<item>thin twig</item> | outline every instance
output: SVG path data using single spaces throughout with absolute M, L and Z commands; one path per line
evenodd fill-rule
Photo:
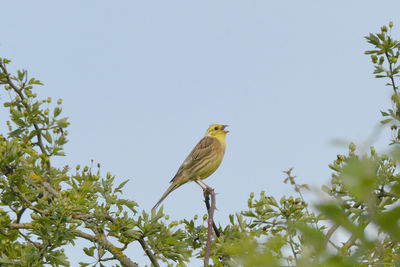
M 289 234 L 290 241 L 289 244 L 291 249 L 296 262 L 297 262 L 297 253 L 294 248 L 292 242 L 293 244 L 293 240 Z
M 327 231 L 327 232 L 325 236 L 326 238 L 326 242 L 330 242 L 331 244 L 333 243 L 330 239 L 334 232 L 338 229 L 340 225 L 336 223 Z M 355 203 L 353 206 L 353 208 L 357 208 L 362 204 L 358 203 Z M 349 211 L 345 213 L 346 215 L 346 217 L 350 215 L 352 213 Z
M 49 182 L 44 181 L 42 182 L 43 186 L 44 187 L 45 187 L 48 192 L 49 192 L 56 197 L 59 197 L 60 195 L 61 194 L 48 183 Z
M 208 225 L 207 238 L 204 256 L 204 267 L 206 267 L 209 265 L 209 261 L 211 244 L 213 229 L 213 217 L 215 209 L 215 193 L 213 189 L 208 187 L 205 191 L 204 193 L 206 199 L 210 194 L 211 196 L 211 205 L 209 210 L 208 211 Z
M 340 225 L 336 223 L 327 231 L 326 236 L 326 241 L 329 241 L 331 236 L 332 236 L 335 231 L 337 230 Z
M 389 60 L 389 55 L 387 51 L 385 51 L 385 55 L 388 61 L 389 65 L 389 69 L 390 73 L 389 77 L 391 80 L 393 89 L 395 94 L 397 95 L 397 85 L 396 87 L 393 75 L 392 63 Z
M 32 229 L 32 227 L 31 223 L 11 223 L 8 225 L 10 228 L 11 229 Z
M 108 258 L 104 258 L 100 260 L 99 261 L 99 262 L 103 262 L 107 261 L 116 260 L 116 258 L 114 257 L 110 257 Z
M 209 194 L 206 194 L 205 197 L 205 203 L 207 210 L 208 214 L 209 213 L 210 207 L 210 201 Z M 220 233 L 219 230 L 216 225 L 213 219 L 213 228 L 215 233 L 217 237 L 220 237 Z
M 27 208 L 28 208 L 35 211 L 43 216 L 49 215 L 48 214 L 48 213 L 37 208 L 22 194 L 19 190 L 13 187 L 11 187 L 12 192 L 23 202 L 28 205 Z
M 19 223 L 22 216 L 27 208 L 26 207 L 22 207 L 19 211 L 16 212 L 17 218 L 16 217 L 16 222 Z
M 40 247 L 37 243 L 33 241 L 27 236 L 20 231 L 21 230 L 25 230 L 23 229 L 17 229 L 18 233 L 28 242 L 34 245 L 35 247 L 40 249 Z
M 333 241 L 329 240 L 328 241 L 335 249 L 339 251 L 340 249 L 340 247 L 336 245 Z

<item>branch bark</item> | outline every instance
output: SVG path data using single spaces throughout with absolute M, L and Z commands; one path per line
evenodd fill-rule
M 333 243 L 330 239 L 334 232 L 338 229 L 340 225 L 336 223 L 327 231 L 326 236 L 326 242 L 330 242 L 331 244 Z M 353 205 L 353 208 L 358 208 L 360 205 L 360 203 L 357 203 Z M 348 211 L 347 213 L 346 211 L 346 216 L 348 216 L 352 213 Z
M 138 241 L 142 247 L 146 254 L 148 256 L 154 267 L 158 267 L 160 266 L 157 261 L 155 256 L 150 249 L 145 241 L 143 237 L 142 237 L 138 239 Z
M 76 230 L 74 232 L 75 235 L 80 237 L 91 241 L 97 243 L 112 254 L 116 259 L 117 260 L 125 266 L 130 267 L 139 267 L 139 265 L 130 260 L 121 250 L 108 241 L 104 234 L 96 236 L 92 235 Z
M 206 203 L 208 202 L 207 199 L 209 199 L 209 195 L 211 195 L 211 205 L 209 209 L 208 210 L 208 227 L 207 238 L 204 256 L 204 267 L 207 267 L 209 264 L 210 250 L 213 231 L 213 226 L 215 225 L 213 219 L 215 208 L 215 193 L 213 189 L 208 187 L 207 187 L 204 193 Z M 215 230 L 216 226 L 214 229 Z
M 210 209 L 211 208 L 210 204 L 210 200 L 209 195 L 211 194 L 206 194 L 205 197 L 205 203 L 207 210 L 208 214 Z M 213 219 L 213 226 L 212 224 L 215 233 L 217 237 L 220 237 L 220 233 Z

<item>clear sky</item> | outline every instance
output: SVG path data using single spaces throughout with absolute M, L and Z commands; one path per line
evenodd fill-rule
M 90 164 L 91 159 L 101 163 L 103 175 L 108 171 L 117 176 L 117 182 L 130 179 L 125 188 L 124 197 L 137 201 L 142 209 L 149 211 L 167 187 L 179 166 L 211 123 L 230 124 L 226 154 L 221 166 L 206 182 L 218 192 L 216 221 L 225 225 L 228 215 L 246 208 L 249 193 L 263 191 L 278 198 L 285 194 L 294 194 L 289 186 L 283 184 L 283 171 L 293 167 L 299 183 L 307 183 L 317 188 L 330 180 L 328 164 L 347 149 L 332 144 L 332 140 L 339 139 L 369 146 L 369 139 L 380 118 L 379 110 L 389 107 L 389 88 L 384 87 L 385 81 L 373 79 L 370 58 L 362 53 L 370 47 L 362 37 L 393 20 L 395 29 L 394 34 L 399 39 L 400 22 L 399 17 L 400 1 L 278 1 L 257 0 L 149 1 L 43 1 L 11 1 L 1 0 L 0 56 L 13 60 L 11 69 L 24 68 L 45 84 L 38 92 L 41 97 L 63 98 L 63 113 L 71 123 L 65 157 L 57 160 L 58 165 Z M 176 190 L 163 202 L 165 210 L 174 220 L 205 214 L 201 188 L 192 182 Z M 149 264 L 133 245 L 129 253 L 140 265 Z M 69 252 L 72 264 L 85 258 L 77 247 Z M 8 114 L 2 106 L 0 115 L 2 132 Z M 382 144 L 387 144 L 387 135 L 381 134 Z M 4 91 L 0 93 L 1 100 L 8 98 Z

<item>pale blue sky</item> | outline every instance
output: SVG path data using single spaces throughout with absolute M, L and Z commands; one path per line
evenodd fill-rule
M 339 138 L 365 144 L 380 119 L 379 110 L 389 106 L 389 89 L 384 87 L 385 81 L 373 79 L 370 59 L 362 53 L 369 47 L 363 37 L 393 19 L 397 37 L 400 28 L 398 16 L 400 1 L 308 1 L 238 1 L 232 0 L 174 1 L 2 1 L 1 5 L 0 56 L 13 60 L 11 69 L 24 68 L 46 85 L 37 91 L 42 97 L 62 98 L 64 115 L 70 117 L 69 142 L 66 146 L 67 157 L 56 160 L 59 165 L 89 164 L 91 159 L 102 164 L 102 173 L 109 171 L 120 181 L 129 178 L 124 197 L 137 201 L 142 209 L 149 210 L 168 186 L 178 167 L 204 133 L 209 124 L 217 122 L 230 125 L 225 159 L 217 172 L 205 181 L 218 192 L 216 221 L 225 224 L 229 214 L 246 208 L 249 192 L 261 192 L 278 197 L 294 193 L 283 182 L 283 171 L 293 167 L 299 182 L 319 186 L 329 181 L 330 173 L 328 164 L 347 149 L 332 145 L 332 140 Z M 175 220 L 205 213 L 201 189 L 193 183 L 179 188 L 163 202 L 165 210 Z M 130 255 L 143 266 L 148 261 L 132 247 Z M 76 264 L 79 251 L 72 248 L 70 260 Z M 7 111 L 2 107 L 1 121 L 6 121 Z M 1 99 L 8 98 L 2 91 Z

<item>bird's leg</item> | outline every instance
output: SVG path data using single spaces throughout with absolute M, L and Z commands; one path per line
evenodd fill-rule
M 207 207 L 209 206 L 209 202 L 210 186 L 209 188 L 206 184 L 205 185 L 203 181 L 202 183 L 202 180 L 198 178 L 197 180 L 193 180 L 202 188 L 204 197 L 205 198 L 205 202 Z M 203 187 L 202 185 L 203 184 L 207 187 Z M 198 183 L 201 182 L 202 184 Z M 206 209 L 209 210 L 209 208 Z
M 199 178 L 198 177 L 196 183 L 203 188 L 204 192 L 207 188 L 209 190 L 213 189 L 206 184 Z M 199 184 L 198 182 L 200 182 L 203 186 L 204 184 L 204 187 Z
M 201 185 L 198 181 L 198 180 L 194 180 L 196 183 L 197 184 L 201 187 L 203 191 L 206 191 L 206 188 Z M 201 180 L 199 180 L 199 181 L 200 181 Z

